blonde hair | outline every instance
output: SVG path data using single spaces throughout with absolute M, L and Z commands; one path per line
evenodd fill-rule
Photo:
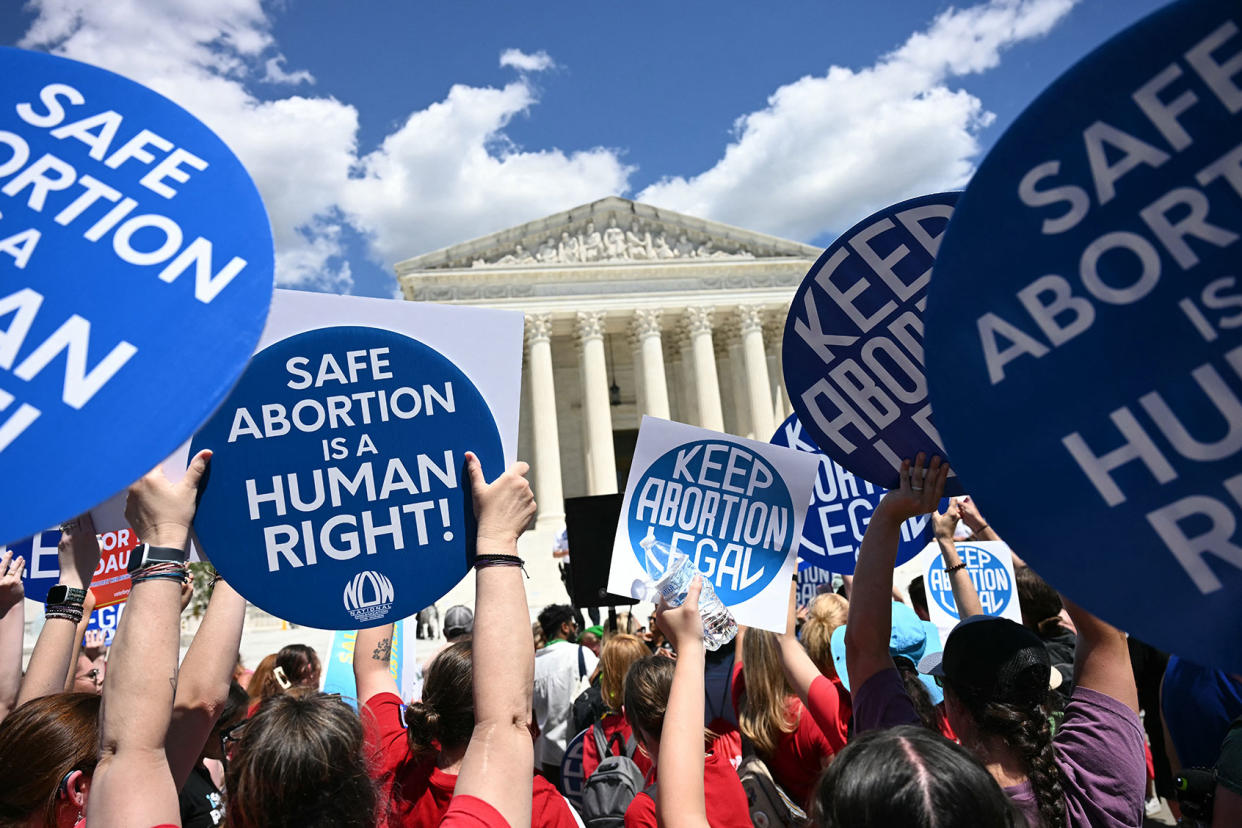
M 833 631 L 847 622 L 849 602 L 842 596 L 830 593 L 817 596 L 808 609 L 809 614 L 801 629 L 801 640 L 810 657 L 822 674 L 831 678 L 837 675 L 831 652 L 830 641 Z
M 783 670 L 777 637 L 773 632 L 748 628 L 742 645 L 743 667 L 746 687 L 739 710 L 739 728 L 752 741 L 761 757 L 769 758 L 773 755 L 782 734 L 793 732 L 798 722 L 789 715 L 789 698 L 794 695 Z
M 600 668 L 601 674 L 600 685 L 602 700 L 611 711 L 620 711 L 623 699 L 625 677 L 633 663 L 652 654 L 646 644 L 638 637 L 630 634 L 618 633 L 607 638 L 600 655 Z

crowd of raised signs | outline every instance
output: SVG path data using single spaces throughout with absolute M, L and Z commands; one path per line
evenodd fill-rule
M 262 660 L 243 689 L 237 662 L 247 601 L 217 578 L 201 626 L 178 667 L 187 552 L 200 484 L 211 461 L 203 451 L 176 484 L 157 469 L 129 489 L 126 517 L 145 542 L 131 555 L 132 594 L 107 658 L 106 681 L 80 644 L 91 602 L 86 586 L 101 554 L 88 516 L 66 525 L 59 549 L 62 581 L 49 595 L 45 622 L 24 675 L 21 668 L 22 560 L 6 553 L 0 565 L 0 826 L 76 826 L 596 826 L 1138 826 L 1163 796 L 1175 811 L 1174 774 L 1186 780 L 1181 815 L 1221 826 L 1242 822 L 1242 717 L 1242 679 L 1157 652 L 1067 601 L 1017 560 L 1023 623 L 984 615 L 953 538 L 998 539 L 969 498 L 937 511 L 949 469 L 938 457 L 903 463 L 899 487 L 886 494 L 872 515 L 852 578 L 799 608 L 792 583 L 784 633 L 742 627 L 731 645 L 706 653 L 695 579 L 682 606 L 658 608 L 651 631 L 612 613 L 608 625 L 581 630 L 579 612 L 567 604 L 545 607 L 532 631 L 517 543 L 536 511 L 523 462 L 489 483 L 473 454 L 466 459 L 477 523 L 476 606 L 446 612 L 443 645 L 425 664 L 419 698 L 401 699 L 392 671 L 393 624 L 358 631 L 353 657 L 356 700 L 320 692 L 320 663 L 313 649 L 293 644 Z M 962 619 L 941 647 L 918 584 L 910 585 L 910 603 L 894 601 L 893 571 L 902 521 L 928 513 Z

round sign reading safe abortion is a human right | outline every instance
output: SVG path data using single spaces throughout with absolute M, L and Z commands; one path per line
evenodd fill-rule
M 474 529 L 469 480 L 464 473 L 465 451 L 476 453 L 489 480 L 503 472 L 503 453 L 495 419 L 477 388 L 456 365 L 424 343 L 394 332 L 369 327 L 345 326 L 312 330 L 275 343 L 257 354 L 229 398 L 192 441 L 192 452 L 210 448 L 214 455 L 195 525 L 203 550 L 223 576 L 246 598 L 275 616 L 307 626 L 336 630 L 373 626 L 406 617 L 439 599 L 466 574 Z

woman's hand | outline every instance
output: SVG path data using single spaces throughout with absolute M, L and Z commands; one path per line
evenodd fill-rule
M 515 545 L 518 538 L 526 529 L 536 512 L 536 505 L 532 491 L 525 475 L 529 469 L 529 464 L 519 461 L 489 485 L 485 480 L 480 462 L 472 452 L 466 452 L 466 465 L 471 484 L 475 514 L 477 519 L 477 537 L 480 542 L 486 541 L 507 546 Z
M 86 588 L 91 581 L 99 562 L 101 553 L 92 518 L 88 512 L 73 520 L 66 522 L 62 527 L 61 537 L 58 546 L 58 557 L 60 572 L 60 583 L 77 588 Z
M 943 490 L 949 471 L 949 465 L 942 462 L 940 456 L 934 456 L 928 466 L 924 467 L 926 457 L 923 452 L 919 452 L 912 466 L 909 460 L 904 460 L 901 467 L 899 487 L 888 492 L 879 503 L 871 520 L 881 519 L 898 525 L 908 519 L 934 511 L 943 495 Z
M 188 545 L 190 530 L 196 513 L 198 492 L 206 474 L 211 457 L 211 450 L 202 450 L 192 459 L 184 477 L 176 483 L 169 481 L 161 469 L 157 467 L 135 483 L 129 488 L 124 515 L 140 539 L 151 545 L 185 550 Z
M 22 578 L 25 566 L 24 557 L 14 556 L 11 550 L 6 549 L 0 556 L 0 615 L 6 613 L 11 607 L 21 604 L 24 597 L 24 589 Z
M 952 499 L 946 512 L 942 514 L 938 511 L 934 512 L 932 518 L 933 536 L 938 540 L 953 540 L 961 515 L 958 499 Z
M 673 644 L 678 653 L 689 647 L 703 646 L 703 626 L 698 604 L 702 588 L 702 575 L 696 575 L 689 586 L 686 598 L 682 604 L 675 608 L 670 608 L 661 603 L 656 615 L 656 622 L 667 637 Z

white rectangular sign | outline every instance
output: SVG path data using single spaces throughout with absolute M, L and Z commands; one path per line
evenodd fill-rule
M 796 550 L 819 464 L 817 455 L 655 418 L 644 416 L 635 449 L 612 556 L 608 590 L 621 595 L 635 595 L 635 582 L 656 581 L 664 570 L 668 552 L 644 548 L 641 542 L 650 537 L 670 549 L 690 555 L 739 624 L 780 632 L 784 630 L 790 582 L 796 565 Z
M 430 346 L 458 366 L 479 390 L 495 417 L 507 466 L 515 462 L 517 456 L 524 315 L 520 312 L 472 307 L 360 297 L 282 289 L 275 291 L 268 320 L 255 352 L 283 339 L 314 329 L 342 325 L 368 326 L 398 332 Z M 91 510 L 98 532 L 107 532 L 129 526 L 124 517 L 125 491 Z M 174 480 L 183 476 L 188 460 L 188 442 L 162 463 L 165 473 Z M 186 370 L 193 370 L 192 361 Z
M 956 543 L 957 552 L 977 590 L 985 615 L 1004 617 L 1021 624 L 1022 618 L 1011 552 L 1008 546 L 1000 541 Z M 938 553 L 928 555 L 924 573 L 929 619 L 939 628 L 943 641 L 959 620 L 949 577 L 945 572 L 942 558 Z

